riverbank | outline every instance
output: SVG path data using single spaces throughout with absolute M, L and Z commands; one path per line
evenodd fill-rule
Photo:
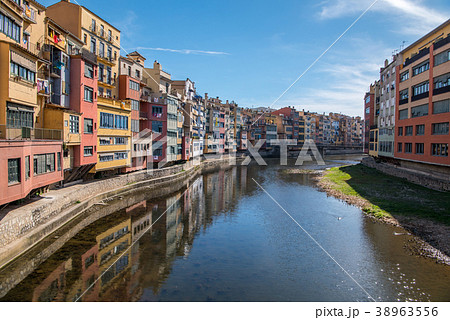
M 418 238 L 412 243 L 408 246 L 412 253 L 431 258 L 440 263 L 450 265 L 450 213 L 450 193 L 432 190 L 411 183 L 401 178 L 390 176 L 368 167 L 358 163 L 358 165 L 332 168 L 324 172 L 317 178 L 319 187 L 332 196 L 358 207 L 369 216 L 379 221 L 400 227 Z

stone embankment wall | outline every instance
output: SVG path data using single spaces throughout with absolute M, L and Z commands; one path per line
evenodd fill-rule
M 167 168 L 147 171 L 143 171 L 117 176 L 112 178 L 84 183 L 57 190 L 53 190 L 45 194 L 37 201 L 8 212 L 0 222 L 0 269 L 4 266 L 28 250 L 69 221 L 93 206 L 104 200 L 125 192 L 142 187 L 147 187 L 148 191 L 163 187 L 169 184 L 183 186 L 183 181 L 197 174 L 202 170 L 210 170 L 218 167 L 223 168 L 229 166 L 230 159 L 216 159 L 197 163 L 188 163 Z
M 376 169 L 379 171 L 392 176 L 403 178 L 413 183 L 432 189 L 442 191 L 450 191 L 450 177 L 448 174 L 441 172 L 434 174 L 427 172 L 421 171 L 417 169 L 402 167 L 401 164 L 399 165 L 383 162 L 377 162 L 373 157 L 367 157 L 362 160 L 362 164 L 368 167 Z

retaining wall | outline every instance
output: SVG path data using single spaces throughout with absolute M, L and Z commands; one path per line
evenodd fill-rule
M 362 159 L 362 164 L 368 167 L 376 169 L 386 174 L 405 179 L 413 183 L 432 189 L 442 191 L 450 191 L 450 176 L 447 174 L 441 172 L 433 174 L 402 166 L 384 162 L 379 162 L 375 161 L 372 157 L 367 157 Z

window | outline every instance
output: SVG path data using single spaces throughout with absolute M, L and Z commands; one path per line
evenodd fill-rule
M 428 115 L 428 104 L 424 104 L 426 105 L 423 105 L 411 108 L 411 116 L 412 118 L 424 116 Z
M 410 90 L 406 89 L 399 92 L 399 99 L 402 100 L 408 99 L 409 97 L 408 91 Z
M 432 144 L 432 155 L 435 156 L 442 156 L 447 157 L 448 155 L 448 144 L 440 143 L 436 144 Z
M 34 158 L 34 175 L 38 175 L 55 171 L 55 156 L 54 152 L 49 154 L 45 154 L 35 155 Z
M 432 124 L 432 134 L 435 135 L 448 135 L 449 133 L 449 122 L 444 122 L 446 123 L 438 123 Z
M 128 76 L 131 76 L 132 72 L 132 70 L 131 66 L 128 66 Z M 130 87 L 131 89 L 131 86 Z
M 158 133 L 162 133 L 163 129 L 163 123 L 160 121 L 152 121 L 152 131 Z
M 413 126 L 406 126 L 405 129 L 405 136 L 412 136 L 413 134 Z
M 425 131 L 425 125 L 416 125 L 416 135 L 424 135 Z
M 450 110 L 450 99 L 445 100 L 439 101 L 433 103 L 433 114 L 437 114 L 449 112 Z
M 112 60 L 112 48 L 108 46 L 107 51 L 107 58 L 110 60 Z
M 72 116 L 71 114 L 69 124 L 69 131 L 71 134 L 75 134 L 79 133 L 79 117 L 77 116 Z
M 85 146 L 84 149 L 84 156 L 87 157 L 93 156 L 93 147 L 91 146 Z
M 115 141 L 114 139 L 116 145 L 126 145 L 128 141 L 129 140 L 125 137 L 115 137 Z
M 57 155 L 57 163 L 58 171 L 61 171 L 62 167 L 61 169 L 61 152 L 58 152 Z
M 30 177 L 30 156 L 26 156 L 25 159 L 25 178 L 27 181 Z
M 99 155 L 99 162 L 106 162 L 113 161 L 114 159 L 114 155 L 113 155 L 107 154 L 109 155 Z
M 133 120 L 132 118 L 131 123 L 131 131 L 136 133 L 140 131 L 140 129 L 139 120 Z
M 31 110 L 25 111 L 28 109 L 19 105 L 8 103 L 7 116 L 7 126 L 10 128 L 23 128 L 21 127 L 33 128 L 34 118 L 34 114 Z
M 10 74 L 14 76 L 20 76 L 21 79 L 31 83 L 35 83 L 36 81 L 36 74 L 35 72 L 20 65 L 14 62 L 10 62 Z
M 83 39 L 84 44 L 87 44 L 87 34 L 84 34 L 84 41 Z
M 413 87 L 414 96 L 416 96 L 424 93 L 429 92 L 429 82 L 427 81 L 425 82 Z
M 153 149 L 153 156 L 162 156 L 163 154 L 162 146 L 157 147 L 159 148 Z M 155 145 L 154 146 L 155 148 Z
M 138 79 L 140 79 L 140 72 L 141 71 L 137 70 L 135 72 L 135 77 Z
M 367 105 L 370 101 L 370 95 L 366 97 L 365 102 Z
M 450 60 L 450 50 L 448 50 L 446 51 L 436 55 L 434 58 L 435 60 L 434 66 L 437 66 L 446 62 Z
M 85 71 L 84 73 L 85 77 L 89 78 L 93 78 L 94 76 L 94 69 L 92 64 L 86 63 L 85 64 Z
M 99 81 L 101 82 L 105 82 L 104 66 L 103 64 L 99 64 L 98 67 Z
M 20 44 L 20 40 L 21 28 L 18 24 L 16 24 L 14 20 L 0 12 L 0 32 L 4 33 L 6 36 L 14 40 Z
M 428 70 L 429 70 L 429 61 L 426 61 L 413 68 L 413 76 L 415 76 Z
M 93 89 L 87 86 L 85 86 L 84 89 L 84 100 L 88 102 L 93 102 Z
M 118 129 L 124 129 L 124 130 L 128 129 L 128 118 L 127 116 L 115 115 L 115 128 Z
M 114 155 L 114 160 L 119 160 L 128 159 L 128 152 L 116 152 Z
M 405 151 L 403 152 L 408 153 L 412 153 L 412 143 L 405 143 Z
M 407 119 L 408 119 L 408 109 L 403 109 L 405 110 L 400 110 L 399 113 L 399 118 L 400 120 Z
M 20 183 L 21 179 L 20 174 L 20 158 L 16 158 L 18 159 L 8 159 L 8 183 L 9 185 L 13 184 Z
M 96 54 L 96 39 L 92 37 L 91 38 L 90 52 Z
M 154 106 L 152 108 L 152 115 L 155 117 L 159 117 L 157 116 L 162 115 L 163 111 L 163 108 L 162 107 Z
M 402 152 L 402 143 L 398 143 L 398 152 Z
M 438 89 L 449 86 L 450 84 L 450 73 L 448 73 L 441 76 L 434 78 L 434 89 Z
M 111 67 L 107 67 L 106 78 L 106 83 L 108 84 L 112 84 L 112 74 Z
M 132 90 L 139 91 L 140 89 L 139 83 L 138 83 L 134 81 L 130 80 L 130 89 Z
M 405 81 L 409 79 L 409 71 L 407 71 L 403 73 L 400 75 L 400 82 L 401 82 Z
M 84 121 L 84 133 L 88 134 L 92 134 L 93 132 L 93 119 L 91 119 L 85 118 Z
M 108 41 L 111 42 L 112 40 L 112 31 L 110 30 L 108 30 Z
M 100 127 L 103 128 L 114 128 L 114 115 L 112 114 L 100 112 Z
M 422 143 L 416 143 L 415 146 L 415 153 L 418 154 L 424 154 L 424 144 Z
M 131 100 L 131 109 L 134 110 L 138 111 L 140 110 L 139 105 L 140 107 L 139 101 L 135 100 Z

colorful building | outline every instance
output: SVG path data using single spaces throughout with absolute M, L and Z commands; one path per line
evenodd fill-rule
M 396 69 L 397 89 L 396 104 L 398 108 L 395 117 L 396 130 L 395 135 L 396 144 L 395 149 L 395 157 L 399 159 L 428 164 L 446 166 L 450 166 L 450 159 L 448 155 L 450 139 L 449 129 L 450 115 L 450 26 L 450 19 L 403 50 L 400 54 L 401 64 Z

